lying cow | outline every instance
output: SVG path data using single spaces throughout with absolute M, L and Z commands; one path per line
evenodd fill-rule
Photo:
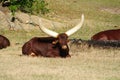
M 105 41 L 112 40 L 120 40 L 120 29 L 115 29 L 117 30 L 108 30 L 100 32 L 96 34 L 91 37 L 92 40 L 101 40 Z
M 0 49 L 6 48 L 6 47 L 10 46 L 10 41 L 4 36 L 0 35 Z
M 59 34 L 56 32 L 52 31 L 48 29 L 43 26 L 41 20 L 39 20 L 40 22 L 40 27 L 42 31 L 51 36 L 53 37 L 35 37 L 30 40 L 23 45 L 22 50 L 22 54 L 25 55 L 37 56 L 50 57 L 70 57 L 69 50 L 69 48 L 67 44 L 68 42 L 68 36 L 72 35 L 74 33 L 79 29 L 80 29 L 84 21 L 84 15 L 82 15 L 81 20 L 81 21 L 78 25 L 64 33 Z

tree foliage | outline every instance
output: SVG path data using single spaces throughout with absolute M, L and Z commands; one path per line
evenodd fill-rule
M 32 14 L 39 14 L 37 13 L 45 14 L 49 12 L 49 9 L 47 7 L 48 3 L 47 3 L 43 0 L 0 0 L 0 3 L 1 1 L 4 5 L 6 1 L 9 2 L 10 5 L 8 6 L 7 4 L 7 6 L 12 13 L 13 17 L 14 16 L 16 11 L 20 10 L 20 11 Z

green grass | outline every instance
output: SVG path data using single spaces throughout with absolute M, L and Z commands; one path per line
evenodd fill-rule
M 11 42 L 11 46 L 5 49 L 0 50 L 0 80 L 120 80 L 120 50 L 118 49 L 108 49 L 92 48 L 88 49 L 86 46 L 78 47 L 74 45 L 70 47 L 70 53 L 72 57 L 64 59 L 65 58 L 49 58 L 37 57 L 19 56 L 22 54 L 21 49 L 22 45 L 27 41 L 33 37 L 38 36 L 48 36 L 39 30 L 35 30 L 27 32 L 23 31 L 14 31 L 2 30 L 4 29 L 0 30 L 0 34 L 4 35 L 9 38 Z M 64 23 L 67 21 L 74 21 L 74 19 L 80 19 L 82 13 L 84 13 L 85 17 L 85 21 L 83 27 L 77 32 L 73 35 L 69 37 L 71 38 L 75 38 L 90 39 L 91 36 L 96 33 L 103 30 L 120 28 L 120 14 L 115 14 L 102 10 L 105 8 L 109 9 L 120 8 L 120 4 L 119 6 L 120 1 L 118 0 L 48 0 L 46 1 L 50 4 L 48 6 L 51 10 L 51 12 L 43 17 L 56 21 L 58 21 Z M 71 27 L 73 27 L 73 25 L 71 25 L 66 28 L 54 29 L 55 30 L 59 32 L 63 32 L 67 30 Z M 119 27 L 114 27 L 114 26 L 118 26 Z M 18 43 L 20 44 L 15 44 Z
M 78 35 L 80 36 L 72 35 L 78 37 L 85 39 L 89 39 L 90 37 L 91 36 L 96 33 L 103 30 L 112 29 L 117 29 L 113 26 L 120 26 L 120 14 L 113 14 L 109 12 L 104 10 L 105 9 L 111 9 L 115 12 L 114 8 L 115 9 L 120 9 L 120 5 L 119 7 L 120 1 L 118 0 L 103 0 L 105 1 L 97 0 L 47 0 L 48 4 L 49 2 L 49 7 L 51 10 L 51 15 L 46 17 L 52 19 L 56 21 L 60 21 L 62 22 L 71 20 L 76 19 L 80 19 L 82 12 L 85 16 L 85 20 L 82 30 L 81 29 L 78 31 Z

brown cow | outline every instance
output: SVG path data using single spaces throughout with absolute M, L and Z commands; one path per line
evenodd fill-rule
M 6 48 L 6 47 L 10 46 L 10 41 L 4 36 L 0 35 L 0 49 Z
M 67 44 L 68 40 L 68 36 L 69 36 L 74 33 L 79 29 L 80 29 L 83 23 L 84 19 L 84 15 L 82 15 L 81 20 L 81 21 L 78 25 L 64 33 L 59 34 L 56 32 L 52 31 L 48 29 L 43 26 L 41 20 L 39 20 L 40 22 L 40 29 L 47 34 L 53 37 L 35 37 L 30 40 L 23 45 L 22 50 L 22 54 L 25 55 L 37 56 L 50 57 L 70 57 L 69 52 L 69 48 Z
M 108 30 L 100 32 L 96 34 L 91 37 L 92 40 L 100 40 L 104 41 L 113 40 L 120 40 L 120 29 L 115 29 L 117 30 Z

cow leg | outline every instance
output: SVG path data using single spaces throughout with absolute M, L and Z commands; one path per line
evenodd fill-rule
M 61 56 L 57 53 L 53 51 L 49 51 L 48 53 L 47 51 L 46 57 L 59 57 Z
M 35 57 L 36 55 L 36 54 L 32 52 L 30 55 L 30 56 Z

